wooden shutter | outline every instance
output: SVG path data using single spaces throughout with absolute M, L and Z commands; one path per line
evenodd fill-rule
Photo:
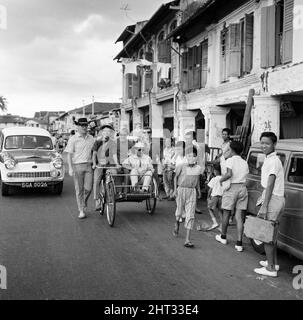
M 284 15 L 283 36 L 283 46 L 282 55 L 283 63 L 288 63 L 292 61 L 293 49 L 293 31 L 294 9 L 294 0 L 284 0 Z
M 229 71 L 228 76 L 232 77 L 236 77 L 240 76 L 241 60 L 241 51 L 240 30 L 240 24 L 231 24 L 229 27 Z
M 182 55 L 182 69 L 181 82 L 182 90 L 183 92 L 187 92 L 189 87 L 188 86 L 188 52 L 184 52 Z
M 139 98 L 139 78 L 138 67 L 137 69 L 137 74 L 132 74 L 133 77 L 132 82 L 133 86 L 132 91 L 132 97 L 135 98 Z
M 127 98 L 130 99 L 132 98 L 132 84 L 133 74 L 126 74 L 126 78 L 127 94 Z
M 145 72 L 145 91 L 150 91 L 153 87 L 153 72 L 152 70 Z
M 261 68 L 266 68 L 271 67 L 275 65 L 275 6 L 274 5 L 270 6 L 261 8 Z
M 221 33 L 221 38 L 220 42 L 221 48 L 220 70 L 221 70 L 220 74 L 222 83 L 228 79 L 229 69 L 229 28 L 225 28 Z
M 253 63 L 253 45 L 254 25 L 254 18 L 253 14 L 247 14 L 245 15 L 244 26 L 244 57 L 243 72 L 248 73 L 251 71 Z
M 202 60 L 202 45 L 201 45 L 194 47 L 193 54 L 194 65 L 193 68 L 193 87 L 194 89 L 198 89 L 201 88 L 201 78 Z
M 166 40 L 165 40 L 158 42 L 158 62 L 165 63 L 170 63 L 171 61 L 171 54 L 170 41 Z
M 189 48 L 188 53 L 188 88 L 189 90 L 193 89 L 193 48 Z
M 205 88 L 207 82 L 208 70 L 208 42 L 207 40 L 203 42 L 201 46 L 202 56 L 202 68 L 201 83 L 201 87 L 204 88 Z

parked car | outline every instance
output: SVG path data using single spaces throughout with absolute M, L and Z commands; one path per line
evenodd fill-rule
M 65 173 L 63 160 L 61 156 L 55 149 L 49 132 L 40 128 L 22 127 L 4 128 L 0 134 L 0 162 L 1 190 L 2 196 L 6 196 L 10 194 L 13 189 L 21 188 L 25 189 L 36 188 L 49 188 L 56 194 L 62 194 L 64 177 Z
M 303 260 L 303 139 L 294 139 L 292 140 L 280 140 L 277 144 L 276 151 L 281 160 L 285 170 L 285 196 L 286 200 L 284 212 L 280 218 L 280 222 L 278 238 L 278 247 L 291 254 Z M 261 150 L 259 142 L 251 147 L 248 156 L 249 173 L 248 180 L 248 190 L 249 196 L 248 213 L 257 215 L 256 202 L 262 192 L 261 181 L 261 169 L 264 159 L 264 155 Z M 260 253 L 264 253 L 264 247 L 262 243 L 252 239 L 252 244 L 255 250 Z

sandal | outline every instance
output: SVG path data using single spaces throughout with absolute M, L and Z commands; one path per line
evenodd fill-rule
M 191 242 L 187 242 L 183 245 L 188 248 L 193 248 L 194 246 L 195 245 Z

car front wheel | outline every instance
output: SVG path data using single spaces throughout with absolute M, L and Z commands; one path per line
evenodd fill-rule
M 53 185 L 52 190 L 55 195 L 61 195 L 63 190 L 63 182 L 64 181 L 60 182 L 57 184 Z
M 8 185 L 2 182 L 1 183 L 1 192 L 2 196 L 8 196 L 9 194 L 9 189 L 10 189 Z

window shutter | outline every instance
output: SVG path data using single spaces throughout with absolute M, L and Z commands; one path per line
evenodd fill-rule
M 153 71 L 151 70 L 146 72 L 145 73 L 145 91 L 150 91 L 153 87 Z
M 240 38 L 240 24 L 231 24 L 229 27 L 230 32 L 229 33 L 230 40 L 229 43 L 229 71 L 228 76 L 232 77 L 236 77 L 240 76 L 241 60 L 241 48 L 240 43 L 241 45 Z
M 202 60 L 202 68 L 201 83 L 201 87 L 204 88 L 205 88 L 207 82 L 208 68 L 208 41 L 204 41 L 201 46 Z
M 254 25 L 254 18 L 253 14 L 247 14 L 245 15 L 244 28 L 244 60 L 243 71 L 246 73 L 250 73 L 253 63 L 253 45 Z
M 293 31 L 294 9 L 294 0 L 284 0 L 284 17 L 283 38 L 283 63 L 288 63 L 292 61 L 293 49 Z
M 133 74 L 127 74 L 126 77 L 127 91 L 127 95 L 128 99 L 131 99 L 132 97 L 132 79 Z
M 182 55 L 182 73 L 181 80 L 182 90 L 183 92 L 187 92 L 188 90 L 188 52 L 184 52 Z
M 132 74 L 132 97 L 134 98 L 138 98 L 139 96 L 139 82 L 138 75 Z
M 275 6 L 262 7 L 261 11 L 261 67 L 266 68 L 271 67 L 275 65 Z
M 193 48 L 189 48 L 188 53 L 188 88 L 189 90 L 193 89 Z
M 171 49 L 172 51 L 171 46 L 171 42 L 172 41 L 168 40 L 166 42 L 166 63 L 171 63 Z
M 165 63 L 170 63 L 171 61 L 171 54 L 170 45 L 170 41 L 166 40 L 165 40 L 158 42 L 158 62 Z
M 194 48 L 194 52 L 193 50 L 194 56 L 193 76 L 193 87 L 194 89 L 198 89 L 201 88 L 201 77 L 202 53 L 202 46 L 200 45 L 195 47 Z

